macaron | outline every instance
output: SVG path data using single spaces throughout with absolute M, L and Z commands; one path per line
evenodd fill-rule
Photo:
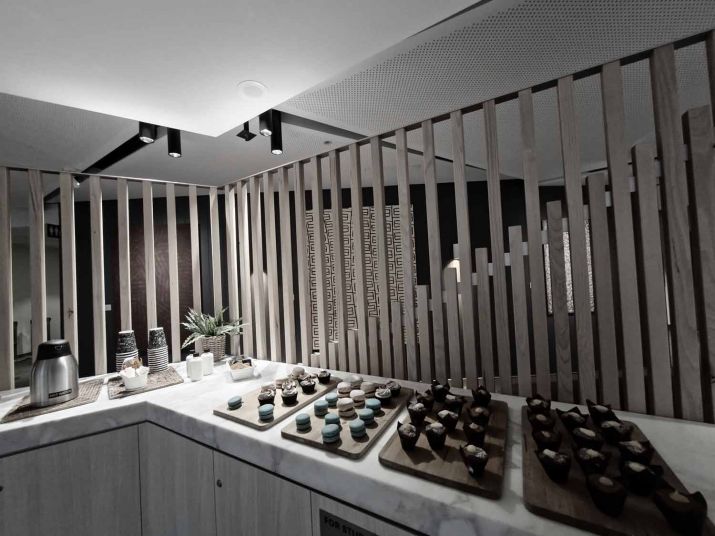
M 355 419 L 349 423 L 350 433 L 353 438 L 360 438 L 366 435 L 366 431 L 365 424 L 361 419 Z
M 304 367 L 300 366 L 296 366 L 292 369 L 291 376 L 294 378 L 298 378 L 302 377 L 305 373 Z
M 325 416 L 325 423 L 326 425 L 330 424 L 334 424 L 340 426 L 341 420 L 340 422 L 340 418 L 337 414 L 331 413 L 330 413 Z
M 242 396 L 241 398 L 240 394 L 229 399 L 227 404 L 229 410 L 235 410 L 241 407 L 242 405 Z
M 380 411 L 381 411 L 381 405 L 382 407 L 381 401 L 375 398 L 370 398 L 365 401 L 365 404 L 366 408 L 372 410 L 374 414 Z
M 363 421 L 366 425 L 374 422 L 374 414 L 373 410 L 365 408 L 367 409 L 361 409 L 357 411 L 358 418 Z
M 366 398 L 371 398 L 375 396 L 375 391 L 377 387 L 375 383 L 367 381 L 361 382 L 360 388 L 364 393 Z
M 311 426 L 311 422 L 310 417 L 307 413 L 300 413 L 295 417 L 296 426 L 298 431 L 306 431 L 310 430 Z
M 341 418 L 350 419 L 355 416 L 354 402 L 349 398 L 345 398 L 338 401 L 338 413 Z
M 321 431 L 322 438 L 324 443 L 328 444 L 335 443 L 340 440 L 340 429 L 338 425 L 334 424 L 325 425 Z
M 327 402 L 329 407 L 336 407 L 339 396 L 335 393 L 327 393 L 325 397 L 326 402 Z
M 347 382 L 351 384 L 353 390 L 354 389 L 359 389 L 361 384 L 362 384 L 363 380 L 362 376 L 356 374 L 352 374 L 347 378 Z
M 349 397 L 350 393 L 353 388 L 351 383 L 347 382 L 340 382 L 337 387 L 337 396 L 340 398 L 345 398 Z
M 259 406 L 258 411 L 260 420 L 264 421 L 268 421 L 273 418 L 273 414 L 274 408 L 273 404 L 266 404 Z
M 317 417 L 324 416 L 328 413 L 328 408 L 329 406 L 327 401 L 323 399 L 319 399 L 321 400 L 316 401 L 314 405 L 314 412 Z
M 353 401 L 356 406 L 363 406 L 365 401 L 365 393 L 360 389 L 353 389 L 350 393 L 350 397 Z

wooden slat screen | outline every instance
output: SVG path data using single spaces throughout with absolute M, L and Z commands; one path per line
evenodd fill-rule
M 0 284 L 4 289 L 0 303 L 0 390 L 14 389 L 15 385 L 13 334 L 13 301 L 12 268 L 12 248 L 10 175 L 6 167 L 0 167 Z
M 93 335 L 94 347 L 94 374 L 103 374 L 107 372 L 106 345 L 105 296 L 103 216 L 101 177 L 93 176 L 89 178 L 90 184 L 90 212 L 91 234 L 92 266 L 92 302 L 94 331 Z M 151 263 L 153 267 L 153 241 Z M 151 189 L 148 194 L 151 196 Z
M 60 220 L 62 232 L 62 287 L 63 303 L 64 337 L 68 342 L 75 358 L 79 360 L 78 330 L 77 321 L 77 299 L 75 225 L 74 204 L 74 178 L 68 173 L 61 173 L 60 178 Z M 122 260 L 120 257 L 120 270 Z
M 31 347 L 33 363 L 36 358 L 36 352 L 38 345 L 47 339 L 46 319 L 47 315 L 46 294 L 45 229 L 44 198 L 42 174 L 36 170 L 29 170 L 28 174 L 29 182 L 29 205 L 30 209 L 29 220 L 30 246 L 31 315 L 32 324 L 31 337 Z

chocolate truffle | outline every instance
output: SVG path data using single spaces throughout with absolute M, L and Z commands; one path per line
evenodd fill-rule
M 610 420 L 601 422 L 600 429 L 602 434 L 606 442 L 613 444 L 620 442 L 629 440 L 632 432 L 632 428 L 631 426 L 619 421 L 613 421 Z
M 556 409 L 557 414 L 566 428 L 571 432 L 574 428 L 586 426 L 588 415 L 580 412 L 578 408 L 575 407 L 567 411 L 563 411 L 559 409 Z
M 599 450 L 602 448 L 604 442 L 602 437 L 599 433 L 584 427 L 577 427 L 572 430 L 572 438 L 579 448 L 589 448 Z
M 594 503 L 601 511 L 610 516 L 616 517 L 622 513 L 627 495 L 626 489 L 623 485 L 609 477 L 601 474 L 592 474 L 587 477 L 587 487 Z
M 587 407 L 593 421 L 596 425 L 600 425 L 602 422 L 610 420 L 618 421 L 618 419 L 612 410 L 611 405 L 597 404 L 587 398 Z
M 590 448 L 579 448 L 576 452 L 576 458 L 584 473 L 588 475 L 596 473 L 603 474 L 608 466 L 608 462 L 610 458 L 610 454 L 605 454 L 597 450 Z
M 549 415 L 550 411 L 551 401 L 546 399 L 539 394 L 536 394 L 532 397 L 526 397 L 527 406 L 529 414 L 537 413 Z
M 663 472 L 662 466 L 653 465 L 649 466 L 633 461 L 626 461 L 621 463 L 621 474 L 626 485 L 629 490 L 636 494 L 646 496 L 651 494 L 659 486 Z
M 618 447 L 623 461 L 634 461 L 646 465 L 650 464 L 654 451 L 654 449 L 649 441 L 641 441 L 631 440 L 629 441 L 619 442 Z
M 555 423 L 554 419 L 550 415 L 541 413 L 533 413 L 528 415 L 528 419 L 531 425 L 533 430 L 553 430 Z
M 558 452 L 551 449 L 545 449 L 541 451 L 537 451 L 536 455 L 545 471 L 551 480 L 561 483 L 567 481 L 571 464 L 571 459 L 569 455 L 564 453 Z
M 703 525 L 707 509 L 707 504 L 703 496 L 699 491 L 692 494 L 688 494 L 669 488 L 664 488 L 656 491 L 653 498 L 656 505 L 666 518 L 671 527 L 676 531 L 682 534 L 693 535 L 698 535 L 702 533 Z
M 548 449 L 556 451 L 560 447 L 562 439 L 561 433 L 557 431 L 547 430 L 532 430 L 532 436 L 539 450 Z

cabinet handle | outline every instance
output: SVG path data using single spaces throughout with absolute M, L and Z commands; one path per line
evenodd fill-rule
M 223 484 L 221 479 L 218 479 L 216 482 L 217 487 L 221 488 Z M 0 492 L 2 488 L 0 486 Z

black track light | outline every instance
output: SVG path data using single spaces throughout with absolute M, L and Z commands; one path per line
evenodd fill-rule
M 269 110 L 259 115 L 259 133 L 263 136 L 270 136 L 272 133 L 272 110 Z
M 283 153 L 282 134 L 281 115 L 279 111 L 274 110 L 272 114 L 272 122 L 271 145 L 271 153 L 275 155 L 279 155 Z
M 249 131 L 249 123 L 250 122 L 246 121 L 243 126 L 243 130 L 237 133 L 237 136 L 243 139 L 247 142 L 254 138 L 257 135 Z
M 139 124 L 139 139 L 143 142 L 147 144 L 153 143 L 157 137 L 157 126 L 149 123 L 141 122 Z
M 168 155 L 174 158 L 178 158 L 182 156 L 181 147 L 181 131 L 177 129 L 167 128 L 168 151 Z

